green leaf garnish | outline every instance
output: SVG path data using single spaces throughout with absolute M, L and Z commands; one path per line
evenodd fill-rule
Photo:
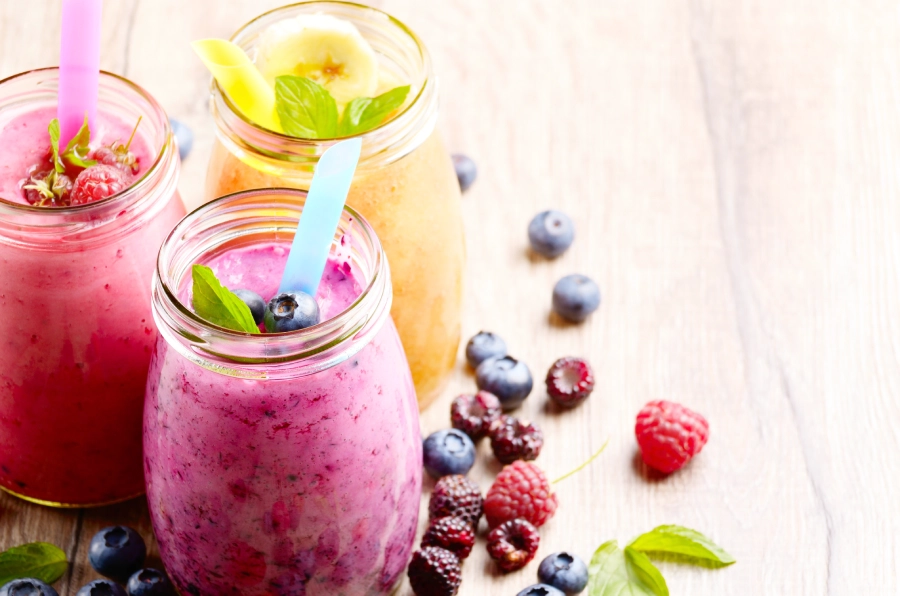
M 30 578 L 35 578 L 50 584 L 61 578 L 68 568 L 68 563 L 65 553 L 57 547 L 49 543 L 37 542 L 11 548 L 0 554 L 0 585 L 3 585 L 15 579 Z
M 193 294 L 192 302 L 194 310 L 198 316 L 211 323 L 232 330 L 254 334 L 258 334 L 259 330 L 253 319 L 250 309 L 238 296 L 223 286 L 209 267 L 196 264 L 192 266 Z
M 589 566 L 588 596 L 668 596 L 669 591 L 661 574 L 646 557 L 636 551 L 628 553 L 619 548 L 616 540 L 611 540 L 601 545 L 594 554 Z
M 61 138 L 60 124 L 58 119 L 53 118 L 48 126 L 48 130 L 51 141 L 51 149 L 54 168 L 57 173 L 64 173 L 65 169 L 60 157 L 59 146 L 60 136 Z
M 682 526 L 674 525 L 663 525 L 636 538 L 629 546 L 635 550 L 654 555 L 667 555 L 682 562 L 697 564 L 716 568 L 733 564 L 737 561 L 730 554 L 699 532 Z
M 407 85 L 395 88 L 374 98 L 358 98 L 351 101 L 345 108 L 339 129 L 340 136 L 350 136 L 363 133 L 380 125 L 385 119 L 392 112 L 403 104 L 411 88 Z
M 96 161 L 88 159 L 88 154 L 90 151 L 90 142 L 91 136 L 87 114 L 86 114 L 83 124 L 76 135 L 68 143 L 66 149 L 61 156 L 63 160 L 69 162 L 71 165 L 82 168 L 86 168 L 96 164 Z
M 338 113 L 336 101 L 325 88 L 308 78 L 288 75 L 276 77 L 275 89 L 276 99 L 276 110 L 284 132 L 292 137 L 316 139 L 337 137 L 338 129 Z

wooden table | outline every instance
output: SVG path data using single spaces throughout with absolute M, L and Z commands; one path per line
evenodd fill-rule
M 547 432 L 540 463 L 552 477 L 569 469 L 611 438 L 608 450 L 587 470 L 558 486 L 561 510 L 543 532 L 541 555 L 568 548 L 586 557 L 611 537 L 624 541 L 661 523 L 679 523 L 704 531 L 738 558 L 738 565 L 716 571 L 660 563 L 673 594 L 897 594 L 899 549 L 897 505 L 900 398 L 900 16 L 894 3 L 874 1 L 574 0 L 386 0 L 374 3 L 406 21 L 426 40 L 442 80 L 442 126 L 450 149 L 473 155 L 481 169 L 478 183 L 463 199 L 469 251 L 464 336 L 485 328 L 499 332 L 540 380 L 555 357 L 586 356 L 596 368 L 598 386 L 589 403 L 569 414 L 549 414 L 541 384 L 522 410 Z M 198 37 L 223 36 L 279 0 L 121 0 L 106 2 L 103 67 L 142 84 L 198 134 L 196 149 L 184 166 L 181 189 L 189 206 L 199 201 L 213 130 L 207 111 L 207 76 L 187 44 Z M 94 576 L 85 558 L 89 537 L 105 523 L 129 523 L 151 536 L 142 501 L 94 511 L 52 511 L 0 496 L 0 548 L 35 540 L 55 542 L 76 562 L 59 585 L 65 596 Z M 704 413 L 712 425 L 709 445 L 688 469 L 664 479 L 646 473 L 636 453 L 633 420 L 643 403 L 660 397 L 680 401 Z M 0 3 L 0 75 L 57 63 L 57 0 Z M 560 276 L 578 271 L 596 278 L 605 296 L 600 312 L 582 326 L 561 325 L 549 317 L 550 288 Z M 571 213 L 579 224 L 575 248 L 553 263 L 528 257 L 525 227 L 534 212 L 552 205 Z M 463 595 L 512 594 L 535 580 L 537 560 L 521 572 L 499 577 L 484 551 L 483 538 L 464 568 Z M 461 363 L 449 390 L 421 419 L 424 433 L 447 426 L 450 399 L 475 384 Z M 486 490 L 498 469 L 484 444 L 474 476 Z

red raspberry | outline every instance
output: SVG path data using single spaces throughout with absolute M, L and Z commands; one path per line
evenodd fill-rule
M 460 517 L 476 528 L 483 512 L 484 500 L 477 484 L 463 475 L 452 475 L 443 477 L 437 482 L 430 498 L 429 506 L 430 518 L 433 520 L 445 517 Z
M 98 164 L 83 170 L 77 177 L 71 192 L 71 205 L 79 205 L 101 200 L 125 190 L 131 184 L 131 176 L 120 168 L 103 164 Z
M 456 517 L 444 517 L 434 521 L 425 533 L 422 540 L 422 547 L 434 546 L 443 548 L 452 552 L 461 560 L 468 557 L 475 543 L 475 531 L 472 526 L 467 520 Z
M 71 179 L 65 174 L 60 174 L 53 170 L 34 172 L 28 180 L 24 182 L 23 187 L 25 197 L 29 204 L 44 207 L 69 206 L 69 196 L 73 184 Z
M 550 484 L 542 470 L 530 462 L 517 461 L 502 470 L 488 492 L 484 504 L 484 511 L 490 527 L 494 528 L 507 521 L 519 518 L 524 519 L 539 528 L 554 516 L 558 505 L 557 495 L 551 492 Z
M 548 393 L 553 400 L 561 406 L 569 408 L 578 405 L 588 398 L 594 387 L 594 379 L 593 372 L 588 362 L 583 359 L 574 357 L 565 357 L 557 360 L 550 368 L 545 379 Z
M 703 416 L 679 404 L 663 400 L 649 402 L 638 414 L 635 427 L 636 438 L 642 453 L 643 461 L 650 467 L 665 473 L 671 473 L 680 469 L 693 457 L 700 452 L 708 439 L 709 433 L 708 423 Z
M 504 415 L 491 427 L 491 447 L 496 457 L 501 463 L 508 464 L 520 459 L 528 461 L 536 459 L 540 454 L 543 444 L 543 434 L 540 428 L 527 421 L 521 421 L 511 416 Z
M 94 149 L 89 153 L 88 158 L 96 161 L 100 164 L 117 167 L 130 175 L 135 175 L 139 172 L 140 168 L 137 158 L 124 146 L 117 142 L 110 146 L 104 146 Z
M 461 580 L 461 571 L 460 562 L 457 556 L 448 550 L 437 547 L 427 547 L 414 553 L 408 568 L 408 575 L 413 592 L 418 596 L 453 596 L 457 593 Z
M 533 559 L 538 549 L 540 541 L 540 535 L 534 525 L 523 519 L 516 519 L 507 521 L 490 532 L 488 536 L 487 550 L 491 558 L 495 560 L 502 571 L 507 572 L 514 571 L 522 568 Z
M 463 431 L 475 441 L 487 435 L 491 426 L 500 416 L 502 412 L 500 400 L 494 395 L 485 391 L 480 391 L 475 395 L 463 394 L 454 399 L 451 408 L 451 419 L 453 428 Z

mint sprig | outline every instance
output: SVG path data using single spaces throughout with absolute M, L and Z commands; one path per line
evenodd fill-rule
M 410 86 L 398 87 L 373 98 L 357 98 L 348 103 L 339 119 L 337 103 L 327 89 L 310 79 L 303 77 L 288 75 L 276 77 L 275 87 L 276 109 L 284 133 L 294 137 L 316 139 L 331 138 L 357 135 L 377 127 L 395 110 L 403 104 L 410 90 Z
M 68 563 L 65 553 L 54 545 L 48 543 L 36 542 L 8 549 L 0 554 L 0 586 L 16 579 L 35 578 L 50 584 L 61 578 L 68 568 Z
M 62 154 L 62 160 L 69 163 L 74 166 L 82 168 L 86 168 L 96 164 L 96 160 L 92 160 L 88 159 L 90 148 L 91 133 L 89 127 L 89 122 L 86 114 L 84 121 L 81 127 L 77 133 L 68 143 L 66 149 Z
M 663 525 L 636 538 L 629 546 L 638 551 L 653 555 L 664 555 L 678 561 L 707 566 L 715 568 L 727 566 L 737 562 L 732 556 L 701 533 L 685 527 L 676 525 Z
M 223 286 L 209 267 L 195 264 L 192 268 L 192 303 L 195 313 L 206 321 L 231 330 L 254 334 L 258 334 L 259 330 L 253 319 L 250 309 L 238 296 Z

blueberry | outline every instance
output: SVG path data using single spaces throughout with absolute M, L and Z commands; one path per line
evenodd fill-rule
M 474 182 L 477 176 L 477 168 L 475 162 L 467 156 L 462 154 L 453 154 L 452 159 L 453 163 L 459 183 L 460 188 L 462 192 L 466 192 Z
M 312 296 L 300 291 L 279 294 L 270 300 L 264 315 L 265 329 L 270 333 L 288 332 L 311 327 L 319 323 L 320 315 L 318 304 Z
M 127 591 L 130 596 L 175 596 L 175 591 L 170 581 L 164 572 L 151 568 L 147 568 L 134 573 L 129 579 L 127 583 Z
M 482 362 L 476 370 L 476 384 L 479 389 L 492 393 L 498 397 L 504 410 L 510 410 L 519 407 L 529 395 L 533 387 L 533 380 L 530 370 L 525 363 L 510 356 L 503 356 L 490 358 Z
M 484 331 L 481 331 L 471 338 L 467 344 L 466 349 L 466 358 L 469 365 L 475 368 L 482 362 L 487 359 L 492 357 L 505 356 L 507 353 L 507 346 L 504 340 L 496 334 Z
M 519 592 L 516 596 L 565 596 L 563 592 L 552 586 L 544 584 L 535 584 Z
M 576 555 L 565 552 L 557 552 L 546 557 L 539 566 L 538 575 L 540 581 L 555 587 L 570 596 L 582 592 L 586 587 L 588 580 L 588 569 L 585 563 Z
M 531 247 L 533 251 L 547 258 L 554 258 L 560 256 L 570 247 L 574 240 L 575 229 L 572 220 L 563 211 L 549 210 L 537 214 L 531 221 L 528 228 L 528 235 Z
M 126 591 L 119 585 L 111 581 L 102 579 L 93 581 L 79 589 L 75 596 L 127 596 Z
M 475 460 L 475 447 L 471 439 L 462 431 L 455 429 L 436 431 L 424 440 L 423 447 L 423 458 L 426 471 L 435 478 L 451 475 L 464 475 L 473 467 Z
M 38 579 L 30 578 L 24 579 L 17 579 L 7 583 L 0 588 L 0 596 L 58 596 L 58 592 L 52 587 Z
M 142 566 L 146 556 L 146 546 L 140 535 L 133 529 L 122 526 L 115 526 L 105 528 L 93 536 L 89 548 L 89 559 L 92 566 L 98 573 L 118 581 L 124 581 Z M 106 592 L 97 592 L 97 596 L 101 596 Z
M 242 289 L 237 289 L 232 292 L 239 297 L 250 309 L 254 321 L 258 326 L 263 320 L 266 308 L 266 304 L 260 295 L 250 290 Z
M 552 299 L 553 310 L 562 317 L 573 322 L 580 322 L 584 320 L 600 306 L 600 290 L 596 283 L 588 277 L 578 274 L 574 274 L 561 278 L 554 287 Z
M 170 118 L 170 126 L 178 144 L 179 152 L 181 160 L 185 160 L 192 150 L 194 139 L 194 135 L 191 129 L 183 123 L 173 118 Z

